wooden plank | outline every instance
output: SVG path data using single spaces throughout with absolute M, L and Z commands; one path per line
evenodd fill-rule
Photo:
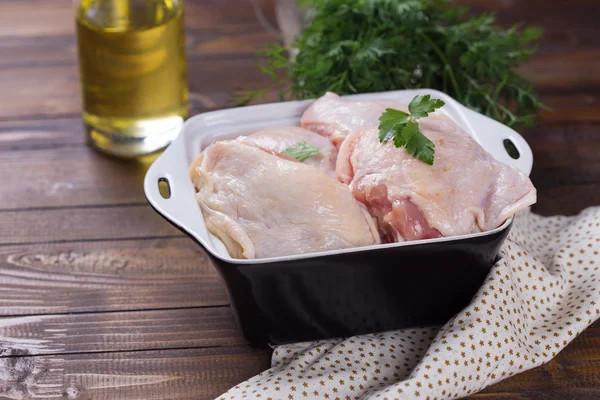
M 4 69 L 0 75 L 0 87 L 4 87 L 3 94 L 4 101 L 0 101 L 0 119 L 11 117 L 12 119 L 27 120 L 27 116 L 41 115 L 72 114 L 81 112 L 81 98 L 78 71 L 76 65 L 66 67 L 60 66 L 51 66 L 24 68 L 17 67 L 12 69 Z M 22 82 L 27 82 L 26 86 Z
M 75 33 L 75 12 L 71 2 L 23 1 L 6 0 L 0 3 L 0 68 L 32 66 L 44 68 L 50 65 L 77 65 L 77 47 Z M 197 59 L 204 60 L 210 59 L 214 61 L 225 58 L 236 58 L 253 56 L 257 47 L 273 42 L 275 38 L 264 29 L 257 20 L 250 2 L 241 2 L 234 0 L 208 1 L 190 0 L 186 2 L 185 12 L 186 28 L 186 47 L 189 60 Z M 275 23 L 272 0 L 261 0 L 263 12 L 271 24 Z M 233 7 L 237 10 L 234 15 L 228 11 Z
M 220 348 L 127 352 L 103 354 L 74 354 L 62 356 L 49 356 L 0 358 L 0 380 L 0 394 L 11 399 L 54 398 L 150 400 L 167 399 L 194 400 L 213 399 L 233 386 L 261 372 L 269 366 L 269 352 L 239 347 Z M 12 351 L 13 355 L 23 354 L 18 351 Z
M 575 91 L 567 91 L 562 93 L 546 94 L 542 93 L 540 97 L 546 106 L 550 108 L 549 110 L 543 110 L 539 113 L 543 121 L 550 122 L 567 122 L 578 123 L 585 122 L 594 123 L 600 121 L 600 102 L 598 98 L 600 91 L 599 87 L 594 87 L 586 89 L 575 89 Z
M 81 119 L 78 114 L 76 117 L 35 120 L 28 120 L 0 121 L 0 151 L 11 151 L 25 149 L 39 149 L 63 147 L 82 146 L 85 142 L 85 137 Z
M 49 1 L 45 0 L 3 0 L 0 4 L 0 39 L 11 39 L 19 37 L 38 39 L 39 37 L 75 35 L 75 2 L 68 0 Z M 235 0 L 185 0 L 186 28 L 192 30 L 217 31 L 222 28 L 225 32 L 242 28 L 250 28 L 255 31 L 263 30 L 256 18 L 250 2 Z M 273 0 L 260 0 L 261 7 L 268 20 L 274 22 Z M 235 12 L 230 11 L 234 8 Z
M 581 123 L 576 124 L 560 122 L 558 123 L 548 122 L 535 129 L 522 132 L 533 151 L 534 164 L 531 178 L 538 191 L 538 201 L 533 207 L 534 212 L 544 215 L 571 215 L 579 213 L 584 208 L 600 204 L 600 134 L 600 125 Z
M 73 2 L 67 1 L 56 1 L 50 2 L 42 0 L 32 0 L 26 1 L 10 0 L 0 2 L 0 37 L 6 37 L 27 36 L 31 37 L 42 36 L 46 36 L 50 34 L 73 34 L 75 30 L 74 23 L 74 15 Z
M 0 316 L 28 315 L 58 313 L 161 309 L 183 307 L 223 306 L 229 303 L 223 282 L 203 251 L 190 238 L 176 239 L 155 239 L 123 241 L 84 242 L 0 247 Z
M 249 58 L 254 56 L 258 47 L 273 43 L 275 38 L 260 27 L 252 25 L 222 25 L 213 29 L 207 28 L 195 30 L 188 29 L 186 40 L 186 50 L 188 61 L 194 60 L 219 62 L 225 59 L 238 58 Z M 0 55 L 7 55 L 0 57 L 0 70 L 18 67 L 73 65 L 78 62 L 76 37 L 71 34 L 58 36 L 28 37 L 0 38 Z
M 0 120 L 5 119 L 28 121 L 32 116 L 38 119 L 47 116 L 73 116 L 81 112 L 81 97 L 79 85 L 79 75 L 76 64 L 70 65 L 59 65 L 5 68 L 0 75 L 0 85 L 3 89 L 3 95 L 0 99 Z M 240 88 L 246 87 L 250 81 L 256 86 L 265 86 L 269 84 L 270 77 L 260 72 L 254 59 L 223 60 L 218 63 L 200 60 L 188 61 L 188 79 L 190 92 L 190 115 L 232 103 L 232 95 Z
M 535 163 L 535 167 L 560 166 L 586 164 L 592 164 L 599 161 L 598 156 L 600 153 L 600 124 L 582 122 L 578 123 L 566 122 L 562 121 L 556 122 L 543 120 L 540 125 L 534 128 L 524 129 L 520 132 L 530 145 L 534 153 Z M 555 157 L 560 151 L 561 157 Z
M 127 161 L 105 156 L 86 146 L 36 151 L 0 152 L 0 170 L 13 171 L 4 178 L 0 198 L 0 210 L 18 208 L 121 204 L 137 203 L 141 205 L 147 204 L 143 189 L 143 182 L 146 171 L 156 156 L 138 160 Z M 0 141 L 5 136 L 0 132 Z M 46 140 L 46 136 L 42 136 L 41 142 Z
M 534 165 L 532 173 L 532 180 L 538 189 L 553 188 L 568 185 L 600 183 L 600 136 L 600 124 L 548 123 L 544 122 L 539 127 L 521 132 L 533 150 Z
M 68 393 L 81 398 L 140 399 L 160 399 L 165 398 L 192 399 L 212 399 L 236 384 L 268 368 L 268 351 L 255 351 L 241 347 L 221 348 L 104 353 L 96 354 L 70 354 L 52 357 L 42 356 L 28 356 L 27 350 L 13 349 L 2 354 L 11 358 L 0 358 L 0 370 L 4 365 L 7 385 L 13 391 L 8 393 L 14 398 L 61 396 Z M 599 344 L 597 340 L 597 327 L 587 331 L 570 345 L 549 364 L 503 381 L 472 397 L 484 399 L 532 399 L 543 398 L 552 399 L 575 398 L 592 399 L 591 395 L 599 393 L 600 381 L 600 357 L 595 350 Z M 570 395 L 582 395 L 577 398 Z
M 133 205 L 114 207 L 98 207 L 78 209 L 59 209 L 26 211 L 8 211 L 0 212 L 0 225 L 4 228 L 0 233 L 0 245 L 15 244 L 72 241 L 80 241 L 118 239 L 128 239 L 174 237 L 180 237 L 184 235 L 161 218 L 149 205 Z
M 589 46 L 598 47 L 596 15 L 600 14 L 600 3 L 594 0 L 577 0 L 569 1 L 567 8 L 564 3 L 554 2 L 550 3 L 544 0 L 511 1 L 493 2 L 486 0 L 456 0 L 457 3 L 468 7 L 476 14 L 484 12 L 495 14 L 499 23 L 507 26 L 522 22 L 528 26 L 540 26 L 544 28 L 544 34 L 541 39 L 540 51 L 550 51 L 557 48 L 572 48 L 576 46 L 583 47 Z
M 524 131 L 523 134 L 533 151 L 534 164 L 531 176 L 532 181 L 538 190 L 538 202 L 533 208 L 534 212 L 544 215 L 554 215 L 558 214 L 569 215 L 576 214 L 584 208 L 600 204 L 600 137 L 600 125 L 586 123 L 544 122 L 540 127 Z
M 536 213 L 547 216 L 556 215 L 575 215 L 585 208 L 592 206 L 596 206 L 600 204 L 600 183 L 591 183 L 589 184 L 563 185 L 558 187 L 540 188 L 537 193 L 538 201 L 531 209 Z
M 83 314 L 66 314 L 4 318 L 0 318 L 0 347 L 6 352 L 25 350 L 32 355 L 127 351 L 245 345 L 245 341 L 236 326 L 230 308 L 226 306 L 214 308 L 201 308 Z
M 562 186 L 595 184 L 600 182 L 600 160 L 596 162 L 589 161 L 587 163 L 583 161 L 581 166 L 564 163 L 561 165 L 543 166 L 537 167 L 533 172 L 532 179 L 538 189 L 547 189 L 558 188 Z M 539 159 L 541 164 L 548 161 Z M 536 162 L 535 157 L 533 162 Z
M 188 14 L 187 19 L 186 44 L 186 50 L 188 61 L 194 60 L 219 62 L 225 59 L 248 57 L 254 57 L 258 47 L 272 43 L 277 39 L 267 32 L 258 24 L 253 14 L 247 24 L 210 24 L 199 27 L 190 27 L 195 21 Z M 0 36 L 0 55 L 7 55 L 0 57 L 0 70 L 18 67 L 41 67 L 63 65 L 74 65 L 78 62 L 77 49 L 77 40 L 73 32 L 57 35 L 51 33 L 47 35 L 30 37 L 26 36 L 6 37 Z M 75 21 L 69 21 L 68 27 L 74 26 Z M 0 10 L 0 22 L 2 17 Z
M 600 77 L 595 66 L 600 63 L 600 48 L 586 49 L 570 48 L 559 51 L 555 51 L 535 54 L 528 63 L 519 68 L 519 72 L 529 79 L 533 83 L 536 88 L 542 88 L 547 91 L 553 89 L 565 87 L 581 87 L 583 88 L 591 86 L 596 87 L 600 86 Z
M 467 399 L 487 400 L 561 400 L 565 399 L 588 400 L 595 400 L 600 398 L 600 388 L 572 388 L 568 389 L 556 388 L 557 389 L 543 390 L 524 390 L 517 392 L 494 392 L 490 393 L 484 392 L 468 397 Z

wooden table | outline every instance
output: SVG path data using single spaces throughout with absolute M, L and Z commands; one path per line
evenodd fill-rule
M 141 181 L 151 159 L 128 163 L 106 157 L 86 147 L 79 114 L 81 110 L 72 9 L 70 0 L 1 0 L 0 5 L 0 288 L 0 398 L 157 399 L 210 399 L 269 366 L 269 351 L 247 348 L 235 326 L 222 281 L 197 246 L 155 214 L 145 201 Z M 533 82 L 552 111 L 543 112 L 541 127 L 524 132 L 534 152 L 535 162 L 532 178 L 540 193 L 536 211 L 543 214 L 573 214 L 587 206 L 600 204 L 600 2 L 592 0 L 550 1 L 543 0 L 466 0 L 477 12 L 496 7 L 501 22 L 507 24 L 522 20 L 547 29 L 536 57 L 522 70 Z M 275 40 L 259 25 L 248 2 L 240 0 L 187 0 L 187 42 L 192 113 L 226 106 L 237 87 L 264 85 L 269 80 L 258 72 L 253 55 L 257 46 Z M 573 342 L 548 365 L 514 377 L 492 387 L 474 398 L 529 399 L 600 399 L 600 324 L 596 324 Z M 268 20 L 274 23 L 273 3 L 263 0 Z

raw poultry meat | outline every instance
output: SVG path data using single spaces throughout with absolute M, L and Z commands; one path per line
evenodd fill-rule
M 308 109 L 304 112 L 301 122 L 302 127 L 318 133 L 326 137 L 339 148 L 345 137 L 357 129 L 378 124 L 378 119 L 386 108 L 392 108 L 404 111 L 409 111 L 405 105 L 395 102 L 386 100 L 356 101 L 350 101 L 342 99 L 335 93 L 327 92 L 325 95 L 314 101 Z
M 331 176 L 335 178 L 335 168 L 337 156 L 337 150 L 329 140 L 314 132 L 295 126 L 287 126 L 267 129 L 248 135 L 248 139 L 260 147 L 274 152 L 281 153 L 287 149 L 295 146 L 302 142 L 305 142 L 320 149 L 319 153 L 303 161 L 304 164 L 314 166 Z
M 391 141 L 381 144 L 378 137 L 377 118 L 371 120 L 371 126 L 351 130 L 340 148 L 337 164 L 337 173 L 340 180 L 349 185 L 356 199 L 367 205 L 372 215 L 377 217 L 381 233 L 387 241 L 411 240 L 458 235 L 490 230 L 500 226 L 508 217 L 536 202 L 536 191 L 528 177 L 516 169 L 496 160 L 471 137 L 445 115 L 433 114 L 419 121 L 420 130 L 435 144 L 435 160 L 433 166 L 427 165 L 408 154 L 404 148 L 396 148 Z M 354 126 L 350 117 L 341 126 Z M 355 107 L 350 104 L 344 107 L 351 109 Z M 364 101 L 360 108 L 366 108 Z M 361 126 L 368 124 L 361 122 Z
M 346 186 L 314 167 L 284 156 L 267 152 L 243 139 L 216 142 L 207 147 L 190 167 L 190 176 L 197 190 L 197 200 L 203 212 L 208 229 L 222 240 L 233 258 L 259 258 L 290 255 L 371 245 L 380 242 L 376 226 L 364 206 L 355 200 Z

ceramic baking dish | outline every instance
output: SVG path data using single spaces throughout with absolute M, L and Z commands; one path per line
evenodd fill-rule
M 204 113 L 189 119 L 176 139 L 153 164 L 145 177 L 144 188 L 148 201 L 157 212 L 199 244 L 207 254 L 224 279 L 236 319 L 246 339 L 251 345 L 260 346 L 351 335 L 423 325 L 442 324 L 468 303 L 488 273 L 510 228 L 511 220 L 506 221 L 501 227 L 488 232 L 445 238 L 432 239 L 291 256 L 247 260 L 231 258 L 222 242 L 208 231 L 195 197 L 195 190 L 188 176 L 188 166 L 197 155 L 213 141 L 231 139 L 269 127 L 288 125 L 298 125 L 302 114 L 313 100 L 244 107 Z M 355 99 L 390 99 L 406 104 L 417 94 L 430 94 L 445 101 L 446 105 L 441 110 L 472 136 L 497 159 L 530 174 L 533 154 L 524 139 L 513 130 L 491 119 L 466 108 L 448 96 L 438 91 L 421 89 L 346 96 Z M 159 180 L 169 184 L 171 197 L 165 199 L 159 192 Z

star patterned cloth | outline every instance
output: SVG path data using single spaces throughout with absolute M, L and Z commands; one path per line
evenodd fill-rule
M 223 400 L 246 399 L 329 399 L 333 400 L 360 399 L 413 399 L 434 400 L 459 398 L 473 394 L 503 379 L 543 364 L 552 358 L 580 333 L 600 316 L 600 207 L 593 207 L 573 217 L 542 217 L 526 211 L 516 217 L 510 234 L 501 250 L 501 259 L 496 263 L 479 291 L 468 306 L 442 327 L 424 327 L 338 339 L 279 346 L 273 351 L 272 368 L 233 388 L 218 398 Z

